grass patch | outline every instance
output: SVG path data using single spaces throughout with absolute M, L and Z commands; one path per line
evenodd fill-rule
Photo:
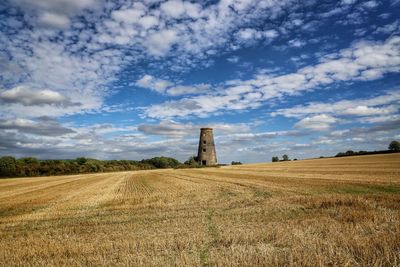
M 237 192 L 232 191 L 228 189 L 222 188 L 221 188 L 218 194 L 218 197 L 225 198 L 229 198 L 233 197 L 232 198 L 237 196 L 238 195 Z
M 263 198 L 268 198 L 272 197 L 272 194 L 269 192 L 259 188 L 258 188 L 254 190 L 254 197 Z

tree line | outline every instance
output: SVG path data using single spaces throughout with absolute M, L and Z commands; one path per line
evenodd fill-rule
M 282 157 L 282 159 L 278 159 L 280 158 L 277 156 L 273 156 L 272 158 L 272 162 L 288 161 L 290 161 L 289 156 L 286 154 L 285 153 Z M 298 159 L 294 159 L 295 161 Z
M 175 168 L 182 164 L 177 159 L 166 157 L 156 157 L 149 159 L 144 159 L 140 161 L 128 160 L 100 160 L 82 157 L 74 159 L 58 160 L 40 160 L 33 157 L 28 157 L 16 159 L 16 158 L 9 156 L 4 156 L 0 158 L 0 177 L 19 177 L 38 176 L 59 175 L 74 174 L 87 173 L 106 172 L 123 171 L 140 170 L 160 168 Z
M 362 155 L 381 154 L 383 154 L 395 152 L 400 152 L 400 142 L 394 140 L 394 141 L 391 142 L 388 147 L 388 150 L 374 151 L 358 151 L 348 150 L 345 152 L 340 152 L 335 155 L 335 157 L 340 157 L 351 156 Z

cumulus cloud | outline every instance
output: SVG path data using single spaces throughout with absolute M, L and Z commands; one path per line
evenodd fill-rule
M 191 86 L 177 85 L 172 87 L 167 90 L 167 94 L 172 96 L 176 96 L 192 94 L 198 94 L 203 93 L 209 90 L 210 89 L 210 85 L 204 84 L 199 84 L 197 85 Z
M 59 136 L 76 132 L 69 128 L 67 128 L 61 125 L 55 120 L 47 117 L 43 117 L 36 120 L 23 119 L 19 118 L 15 119 L 0 119 L 0 129 L 5 130 L 15 130 L 23 134 L 32 134 L 46 136 Z
M 256 42 L 260 40 L 265 40 L 270 41 L 276 38 L 279 34 L 275 29 L 261 30 L 259 30 L 251 28 L 244 28 L 235 33 L 238 43 L 242 43 L 243 44 L 248 45 L 254 42 Z
M 248 28 L 243 29 L 239 30 L 237 34 L 239 38 L 245 41 L 254 40 L 260 39 L 262 36 L 260 32 L 254 29 Z
M 0 100 L 6 103 L 17 103 L 21 104 L 25 106 L 40 106 L 44 105 L 67 106 L 77 106 L 81 105 L 77 103 L 73 103 L 66 97 L 57 92 L 49 90 L 34 90 L 30 88 L 23 86 L 18 86 L 8 90 L 0 91 Z
M 170 50 L 172 45 L 177 41 L 178 37 L 177 33 L 175 30 L 171 29 L 166 29 L 150 34 L 149 36 L 145 42 L 145 44 L 148 48 L 148 50 L 151 55 L 158 56 L 162 56 L 166 54 Z
M 318 131 L 324 131 L 330 129 L 331 125 L 337 122 L 337 119 L 332 116 L 324 114 L 320 114 L 322 115 L 317 115 L 309 117 L 306 117 L 301 120 L 295 124 L 295 127 L 300 128 L 313 130 Z
M 170 0 L 161 4 L 160 9 L 167 15 L 174 18 L 178 18 L 185 13 L 185 8 L 183 2 L 179 0 Z
M 84 0 L 80 1 L 76 0 L 39 0 L 35 1 L 23 0 L 16 0 L 12 2 L 19 7 L 27 11 L 35 17 L 37 17 L 37 21 L 38 25 L 42 26 L 51 27 L 58 29 L 65 29 L 69 27 L 71 23 L 70 17 L 78 14 L 85 9 L 92 8 L 96 6 L 94 0 Z
M 111 17 L 117 21 L 126 23 L 131 24 L 138 22 L 140 17 L 144 15 L 145 13 L 145 8 L 142 4 L 138 3 L 136 3 L 136 4 L 133 8 L 127 9 L 115 10 L 111 13 Z
M 154 78 L 153 76 L 149 75 L 145 75 L 140 79 L 136 82 L 136 84 L 137 86 L 153 90 L 160 93 L 165 93 L 166 89 L 170 86 L 174 84 L 166 80 Z
M 66 16 L 61 14 L 53 13 L 46 13 L 48 12 L 41 14 L 38 20 L 41 25 L 53 27 L 57 28 L 61 28 L 61 29 L 69 27 L 70 23 L 70 19 Z
M 65 12 L 69 14 L 72 14 L 86 8 L 93 7 L 95 3 L 95 0 L 38 0 L 34 1 L 26 0 L 16 0 L 12 1 L 19 6 L 24 8 L 28 7 L 37 9 L 44 10 L 59 12 Z

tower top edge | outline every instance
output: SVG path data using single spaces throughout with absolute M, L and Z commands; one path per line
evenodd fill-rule
M 212 128 L 201 128 L 201 131 L 211 131 L 214 129 Z

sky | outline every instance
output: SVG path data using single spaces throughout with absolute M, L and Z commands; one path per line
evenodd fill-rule
M 374 1 L 340 0 L 334 1 L 251 0 L 195 1 L 169 0 L 165 1 L 153 0 L 130 1 L 124 0 L 2 0 L 0 4 L 0 154 L 21 157 L 33 156 L 43 159 L 65 159 L 83 156 L 100 159 L 128 159 L 137 160 L 158 156 L 169 156 L 183 161 L 196 154 L 200 127 L 213 127 L 218 161 L 224 163 L 239 161 L 247 163 L 271 161 L 271 157 L 285 154 L 298 159 L 332 155 L 345 150 L 384 150 L 391 141 L 400 139 L 400 0 Z

